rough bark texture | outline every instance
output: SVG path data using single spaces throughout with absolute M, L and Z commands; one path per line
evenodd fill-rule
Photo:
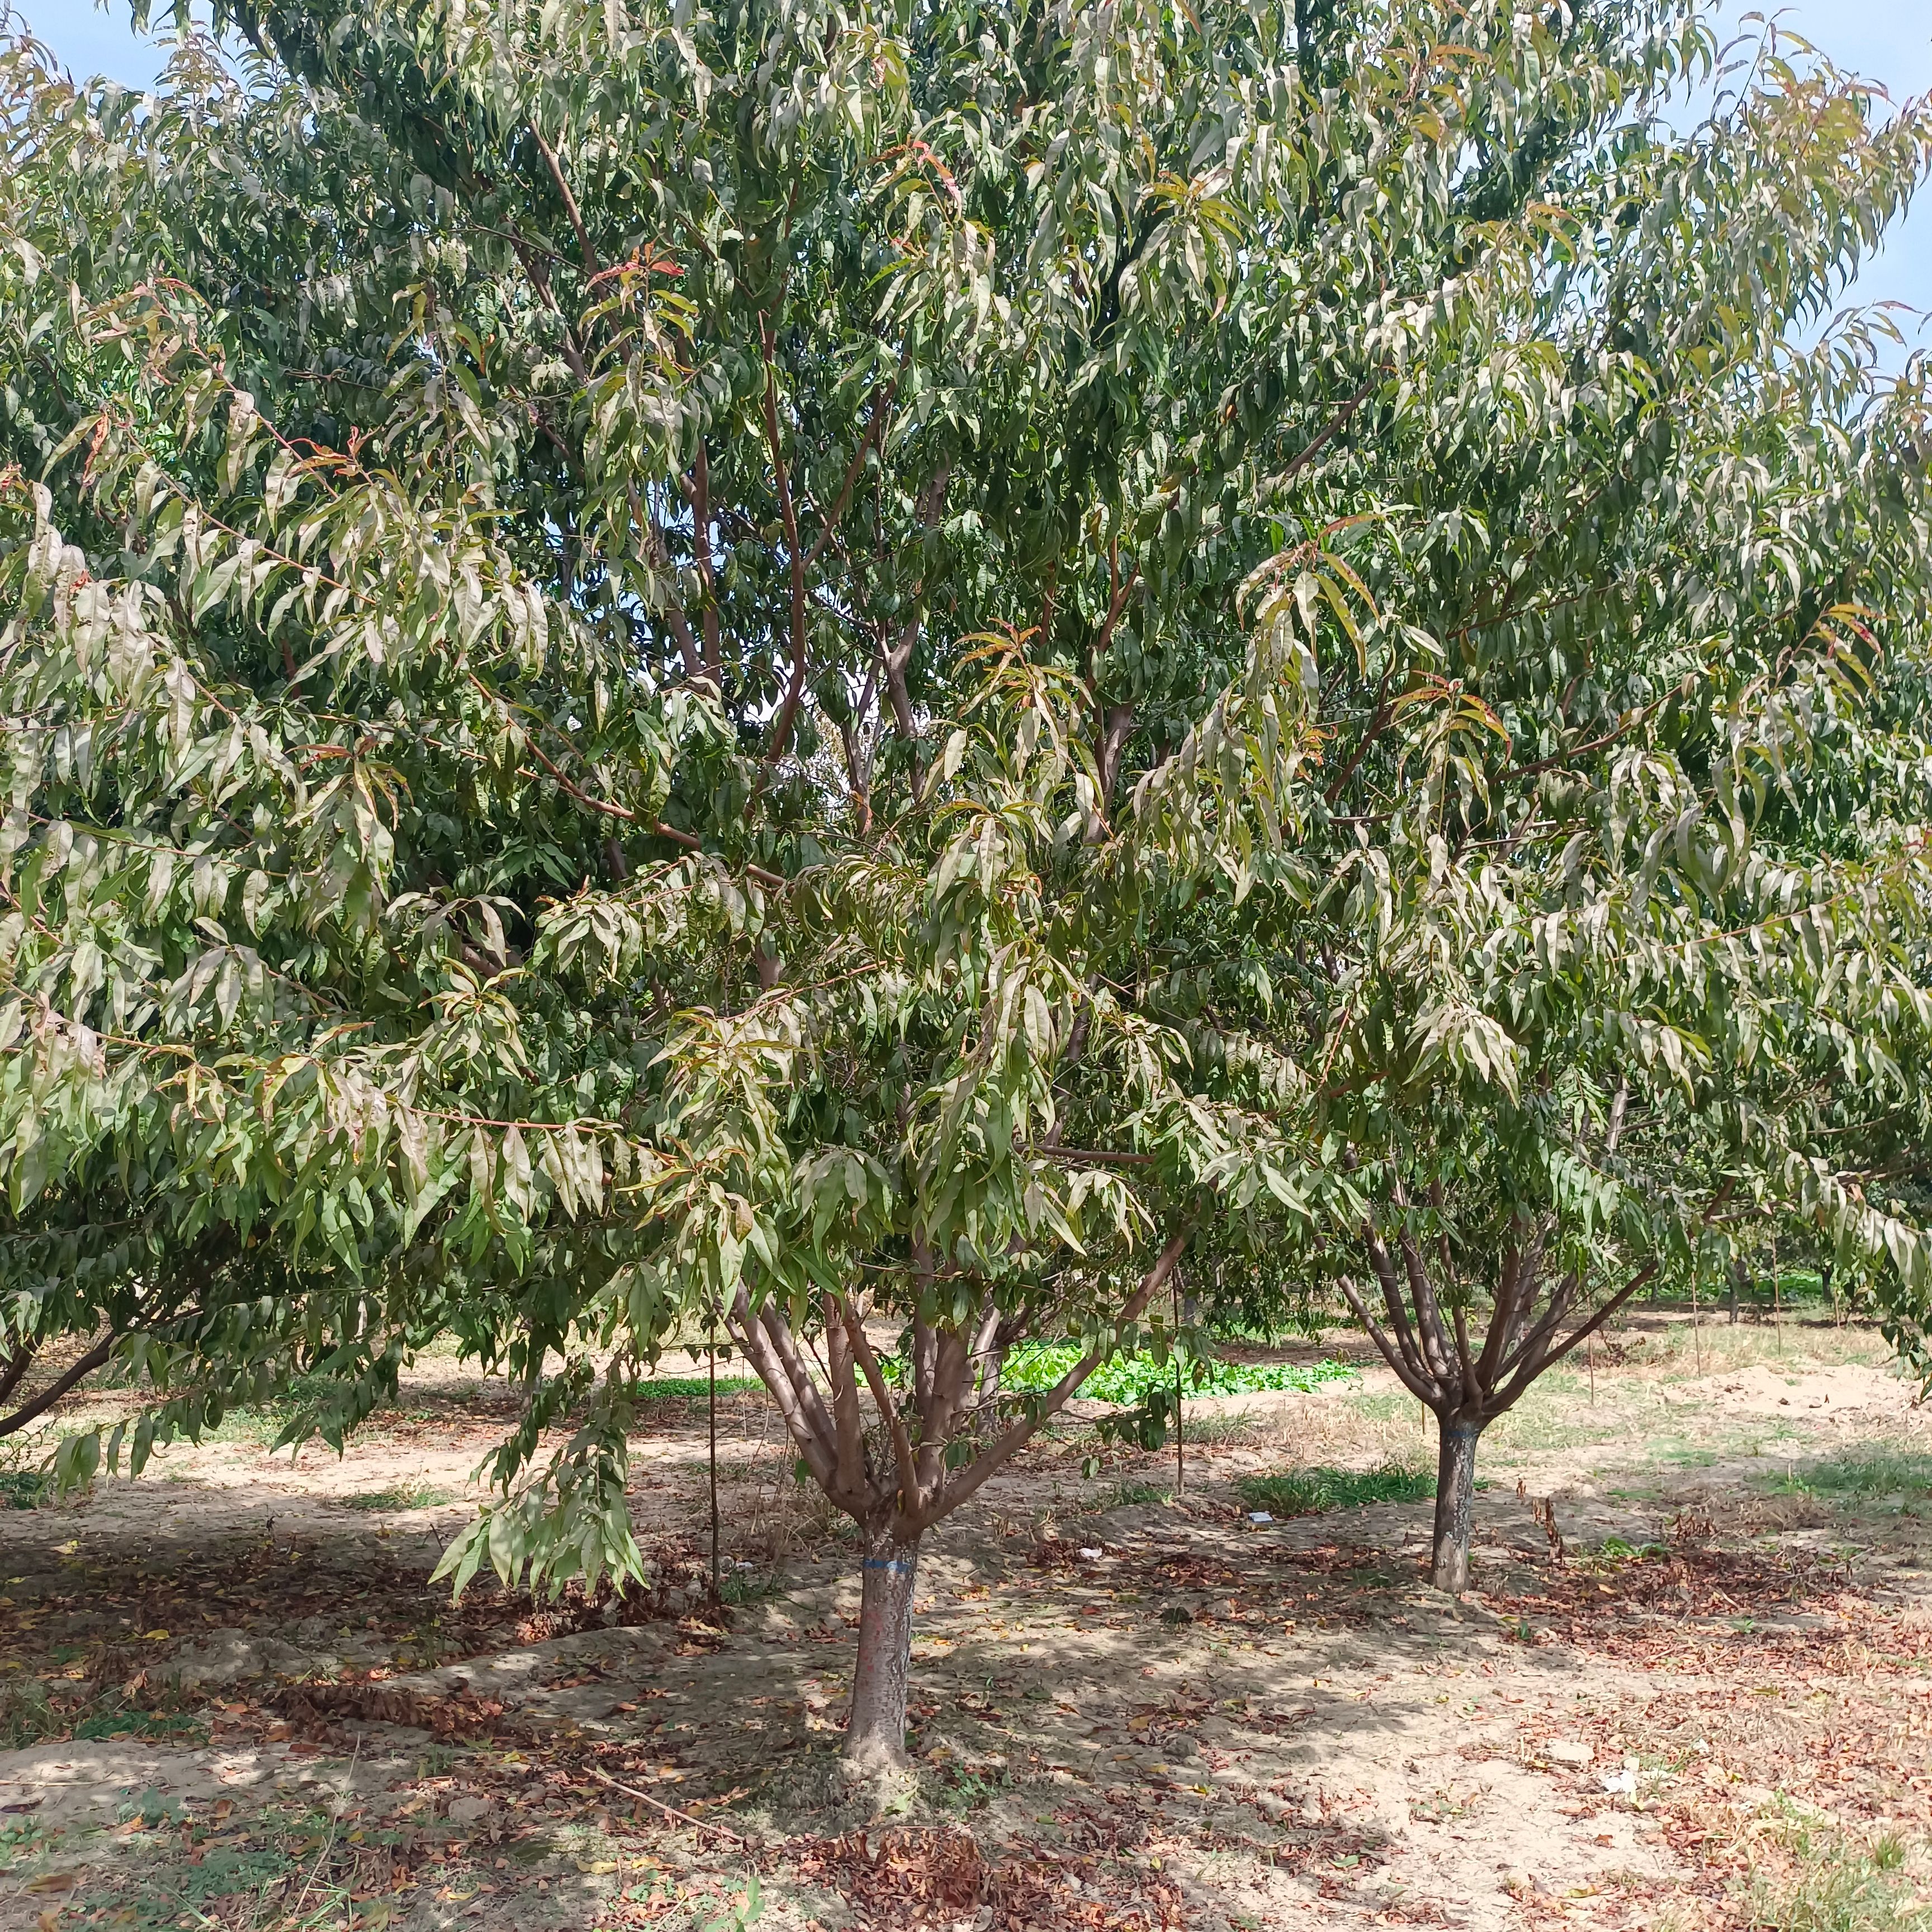
M 1439 1417 L 1438 1468 L 1434 1524 L 1432 1580 L 1437 1588 L 1455 1594 L 1468 1589 L 1476 1450 L 1482 1424 L 1464 1418 Z
M 861 1612 L 852 1701 L 844 1754 L 848 1763 L 866 1772 L 902 1768 L 908 1762 L 904 1741 L 908 1678 L 919 1543 L 896 1543 L 887 1533 L 869 1538 L 863 1570 Z

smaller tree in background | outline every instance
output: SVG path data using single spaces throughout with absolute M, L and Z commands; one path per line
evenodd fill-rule
M 1466 1586 L 1477 1442 L 1485 1428 L 1652 1280 L 1682 1278 L 1734 1215 L 1805 1224 L 1838 1255 L 1881 1264 L 1889 1330 L 1912 1348 L 1932 1286 L 1921 1208 L 1928 994 L 1928 425 L 1922 370 L 1880 384 L 1858 319 L 1802 354 L 1789 346 L 1923 178 L 1932 152 L 1932 113 L 1923 103 L 1880 121 L 1868 90 L 1819 61 L 1794 69 L 1768 43 L 1718 116 L 1688 136 L 1579 140 L 1544 178 L 1556 242 L 1491 338 L 1447 346 L 1407 372 L 1411 407 L 1321 472 L 1304 514 L 1328 517 L 1370 609 L 1354 652 L 1325 662 L 1313 722 L 1324 742 L 1291 853 L 1202 952 L 1243 960 L 1304 1029 L 1282 1111 L 1348 1180 L 1349 1210 L 1308 1251 L 1439 1429 L 1435 1580 Z M 1238 1046 L 1263 1003 L 1222 993 L 1192 1027 Z

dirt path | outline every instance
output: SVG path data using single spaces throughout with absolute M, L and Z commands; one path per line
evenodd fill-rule
M 732 1395 L 723 1408 L 727 1602 L 708 1594 L 702 1413 L 667 1402 L 638 1444 L 633 1514 L 660 1574 L 647 1598 L 550 1609 L 478 1587 L 457 1608 L 426 1581 L 509 1398 L 434 1362 L 346 1454 L 268 1455 L 274 1418 L 250 1418 L 76 1504 L 0 1514 L 0 1927 L 692 1927 L 754 1922 L 766 1927 L 1202 1928 L 1388 1924 L 1634 1927 L 1798 1922 L 1792 1900 L 1858 1894 L 1845 1928 L 1902 1926 L 1925 1876 L 1932 1692 L 1932 1432 L 1868 1334 L 1828 1328 L 1703 1328 L 1642 1318 L 1576 1372 L 1553 1378 L 1484 1442 L 1474 1593 L 1456 1602 L 1424 1583 L 1429 1503 L 1387 1503 L 1257 1524 L 1239 1484 L 1298 1468 L 1424 1462 L 1414 1412 L 1384 1379 L 1200 1406 L 1178 1502 L 1171 1456 L 1120 1458 L 1083 1480 L 1078 1440 L 1050 1444 L 928 1543 L 913 1676 L 916 1784 L 887 1794 L 848 1788 L 836 1760 L 857 1603 L 851 1556 L 800 1490 L 763 1399 Z

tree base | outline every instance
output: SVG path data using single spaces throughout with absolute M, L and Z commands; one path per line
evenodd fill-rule
M 902 1741 L 894 1742 L 882 1734 L 872 1733 L 848 1740 L 841 1758 L 842 1769 L 848 1782 L 857 1784 L 884 1777 L 903 1775 L 910 1772 L 911 1762 Z
M 879 1760 L 861 1762 L 848 1756 L 839 1760 L 836 1775 L 838 1790 L 846 1802 L 860 1805 L 870 1819 L 903 1816 L 912 1809 L 920 1793 L 920 1778 L 908 1759 L 895 1763 Z
M 904 1744 L 905 1712 L 919 1543 L 896 1544 L 885 1533 L 869 1538 L 864 1564 L 858 1651 L 844 1757 L 863 1777 L 905 1773 L 910 1767 Z
M 1458 1598 L 1469 1588 L 1476 1449 L 1484 1424 L 1482 1419 L 1438 1414 L 1438 1467 L 1432 1544 L 1432 1582 L 1436 1588 Z

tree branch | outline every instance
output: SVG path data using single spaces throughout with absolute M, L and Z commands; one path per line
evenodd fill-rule
M 42 1338 L 21 1336 L 0 1370 L 0 1402 L 5 1400 L 22 1379 L 38 1354 Z
M 1381 1287 L 1392 1330 L 1399 1342 L 1402 1356 L 1418 1382 L 1436 1383 L 1438 1380 L 1408 1318 L 1394 1269 L 1386 1249 L 1370 1222 L 1364 1222 L 1363 1236 L 1372 1270 Z
M 1417 1376 L 1400 1351 L 1370 1314 L 1366 1302 L 1350 1276 L 1339 1277 L 1339 1284 L 1352 1309 L 1391 1370 L 1418 1399 L 1433 1409 L 1438 1396 Z
M 586 272 L 594 277 L 601 272 L 596 254 L 592 246 L 578 203 L 564 176 L 557 154 L 532 122 L 526 124 L 542 153 L 561 196 L 577 237 Z
M 640 503 L 635 483 L 627 485 L 627 498 L 632 522 L 638 533 L 640 546 L 649 551 L 649 567 L 662 581 L 661 613 L 670 629 L 682 660 L 686 676 L 694 682 L 704 674 L 704 662 L 681 602 L 669 587 L 674 580 L 674 567 L 664 538 L 647 506 Z
M 530 732 L 519 725 L 525 748 L 572 800 L 587 810 L 625 822 L 644 824 L 651 833 L 691 851 L 702 852 L 706 849 L 700 837 L 659 820 L 644 820 L 633 809 L 584 793 L 542 749 Z M 784 890 L 790 883 L 782 875 L 748 862 L 742 868 L 746 874 L 775 890 Z M 467 674 L 476 688 L 507 714 L 514 708 L 472 670 Z
M 883 665 L 896 730 L 909 742 L 916 741 L 917 733 L 909 698 L 907 673 L 922 627 L 923 614 L 921 602 L 924 584 L 922 576 L 913 590 L 914 612 L 902 628 L 897 644 L 884 656 Z M 943 463 L 922 488 L 916 508 L 920 524 L 929 531 L 942 517 L 951 464 Z M 916 756 L 915 753 L 914 790 L 917 787 Z
M 879 1365 L 848 1298 L 841 1295 L 837 1298 L 846 1332 L 882 1418 L 890 1428 L 899 1478 L 900 1505 L 902 1516 L 910 1522 L 918 1516 L 919 1490 L 914 1455 L 904 1420 L 890 1400 Z
M 841 1480 L 854 1497 L 864 1495 L 869 1486 L 864 1452 L 862 1428 L 850 1348 L 841 1325 L 828 1320 L 826 1329 L 827 1367 L 832 1390 L 832 1414 L 837 1437 L 838 1459 Z
M 839 1476 L 830 1430 L 820 1432 L 804 1407 L 786 1365 L 750 1304 L 748 1292 L 740 1285 L 728 1322 L 751 1362 L 776 1402 L 789 1431 L 814 1475 L 828 1496 L 836 1495 Z
M 1344 401 L 1329 424 L 1290 463 L 1286 469 L 1264 487 L 1268 491 L 1284 488 L 1303 469 L 1306 468 L 1346 424 L 1382 376 L 1382 370 L 1375 371 L 1352 396 Z
M 1605 1301 L 1589 1320 L 1579 1326 L 1562 1343 L 1536 1360 L 1534 1368 L 1520 1374 L 1498 1404 L 1496 1412 L 1499 1413 L 1513 1404 L 1542 1371 L 1564 1358 L 1656 1276 L 1659 1265 L 1654 1262 L 1646 1264 L 1623 1288 Z
M 38 1419 L 88 1375 L 104 1365 L 110 1359 L 121 1336 L 110 1333 L 84 1354 L 50 1386 L 8 1417 L 0 1419 L 0 1438 L 10 1436 Z
M 764 764 L 768 770 L 783 754 L 791 734 L 802 694 L 806 672 L 806 560 L 801 551 L 794 500 L 782 452 L 774 367 L 775 337 L 767 319 L 760 315 L 764 367 L 764 416 L 790 566 L 792 661 L 790 676 Z
M 708 452 L 704 439 L 700 437 L 693 463 L 692 499 L 694 522 L 694 551 L 706 602 L 700 618 L 703 633 L 704 672 L 722 693 L 722 654 L 710 535 L 711 512 Z
M 820 511 L 821 532 L 807 554 L 805 562 L 808 568 L 835 538 L 837 524 L 845 511 L 874 439 L 881 430 L 896 397 L 899 377 L 896 373 L 882 394 L 876 399 L 866 428 L 845 474 L 839 494 L 830 514 Z
M 1024 1446 L 1041 1426 L 1058 1412 L 1106 1357 L 1102 1352 L 1090 1351 L 1073 1365 L 1028 1414 L 1016 1420 L 975 1462 L 944 1484 L 914 1526 L 921 1531 L 961 1505 Z M 1170 1239 L 1117 1318 L 1115 1326 L 1136 1319 L 1154 1294 L 1164 1286 L 1179 1262 L 1193 1231 L 1192 1222 Z

